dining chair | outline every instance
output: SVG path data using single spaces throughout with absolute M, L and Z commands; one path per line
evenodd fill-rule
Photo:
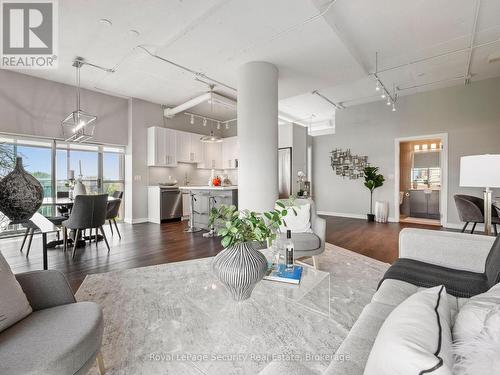
M 26 258 L 28 258 L 33 238 L 35 230 L 36 230 L 36 226 L 33 225 L 29 223 L 25 223 L 27 224 L 23 224 L 26 228 L 26 229 L 23 240 L 20 250 L 20 252 L 22 252 L 25 244 L 28 239 L 28 241 L 26 253 Z
M 56 207 L 58 215 L 61 216 L 69 216 L 70 208 L 66 205 L 57 205 Z M 67 191 L 57 191 L 56 194 L 56 198 L 60 199 L 63 198 L 69 198 L 69 192 Z
M 116 200 L 110 201 L 108 202 L 107 207 L 106 220 L 108 220 L 112 235 L 114 234 L 113 230 L 113 226 L 112 223 L 114 223 L 114 225 L 120 239 L 121 239 L 121 235 L 116 222 L 116 217 L 118 216 L 121 203 L 121 199 L 117 198 Z
M 472 229 L 470 233 L 473 234 L 475 230 L 477 223 L 484 223 L 484 201 L 482 198 L 473 196 L 456 194 L 454 197 L 455 202 L 458 212 L 461 221 L 466 222 L 461 232 L 465 232 L 466 229 L 469 223 L 473 223 Z M 500 220 L 498 212 L 494 205 L 492 208 L 492 223 L 496 237 L 498 234 L 497 224 L 500 224 Z
M 47 218 L 51 223 L 60 228 L 62 226 L 62 222 L 67 219 L 69 215 L 69 211 L 68 207 L 64 206 L 56 206 L 56 210 L 57 216 L 47 216 Z M 34 234 L 36 228 L 32 228 L 27 225 L 23 240 L 20 250 L 22 252 L 27 240 L 28 240 L 26 256 L 28 258 L 30 250 Z M 57 198 L 65 198 L 69 197 L 69 192 L 57 192 Z M 58 230 L 57 234 L 57 240 L 60 240 L 60 233 Z
M 115 198 L 122 199 L 123 197 L 123 191 L 115 191 L 112 193 L 112 197 Z
M 92 237 L 92 229 L 94 229 L 97 237 L 97 231 L 99 228 L 107 247 L 109 253 L 110 249 L 103 227 L 104 223 L 105 224 L 108 199 L 108 194 L 101 194 L 99 195 L 79 195 L 75 197 L 74 203 L 69 218 L 62 223 L 64 232 L 64 249 L 66 252 L 67 246 L 67 230 L 75 230 L 72 257 L 74 258 L 79 238 L 82 230 L 89 229 Z

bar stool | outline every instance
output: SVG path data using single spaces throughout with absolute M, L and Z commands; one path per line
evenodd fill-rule
M 185 232 L 192 233 L 197 232 L 203 230 L 200 228 L 195 227 L 194 219 L 195 215 L 195 213 L 197 213 L 194 208 L 196 200 L 195 194 L 193 191 L 189 191 L 190 199 L 190 214 L 188 228 L 185 229 Z

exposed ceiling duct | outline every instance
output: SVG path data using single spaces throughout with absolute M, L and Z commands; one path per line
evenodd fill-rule
M 164 116 L 169 118 L 174 116 L 179 113 L 183 112 L 200 104 L 207 102 L 213 105 L 219 105 L 236 110 L 237 103 L 234 99 L 228 98 L 219 94 L 212 92 L 208 92 L 203 94 L 177 106 L 173 108 L 164 108 Z

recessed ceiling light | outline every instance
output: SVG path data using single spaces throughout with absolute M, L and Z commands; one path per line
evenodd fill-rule
M 128 33 L 130 36 L 137 37 L 140 35 L 140 32 L 134 29 L 132 29 L 128 31 Z
M 111 27 L 112 25 L 112 21 L 109 19 L 103 18 L 99 20 L 100 23 L 105 26 Z

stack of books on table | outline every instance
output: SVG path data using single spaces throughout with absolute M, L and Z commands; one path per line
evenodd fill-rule
M 277 268 L 273 263 L 269 265 L 268 270 L 265 276 L 264 275 L 264 280 L 268 280 L 281 282 L 293 284 L 299 284 L 301 279 L 302 271 L 302 266 L 298 265 L 294 265 L 293 269 L 287 270 L 285 264 L 279 264 Z

